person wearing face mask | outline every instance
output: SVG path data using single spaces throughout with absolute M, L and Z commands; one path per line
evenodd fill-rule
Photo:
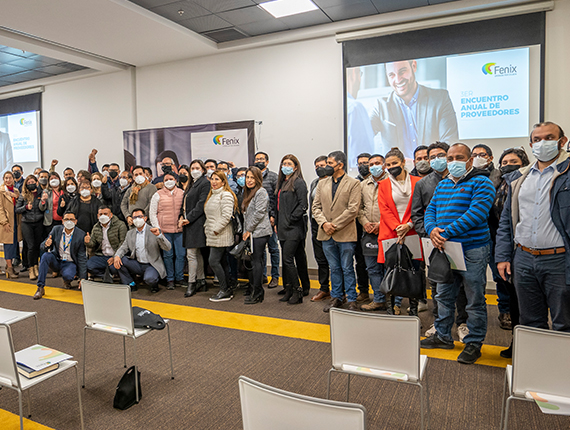
M 245 167 L 241 167 L 237 169 L 235 174 L 237 189 L 236 196 L 238 199 L 238 206 L 241 207 L 241 204 L 243 200 L 243 196 L 245 185 L 245 181 L 247 168 Z
M 300 163 L 296 156 L 288 154 L 282 158 L 281 162 L 276 194 L 277 199 L 276 222 L 277 233 L 282 251 L 283 283 L 286 291 L 284 297 L 279 300 L 293 304 L 302 303 L 303 296 L 308 296 L 310 289 L 310 284 L 305 247 L 305 241 L 308 228 L 308 219 L 307 212 L 308 206 L 307 187 L 302 175 Z
M 23 169 L 22 166 L 16 164 L 14 165 L 13 165 L 11 170 L 13 174 L 14 178 L 14 185 L 18 190 L 21 194 L 24 181 L 23 173 Z
M 98 172 L 92 174 L 91 183 L 93 191 L 93 196 L 96 198 L 104 205 L 107 203 L 107 197 L 110 197 L 110 193 L 108 188 L 105 183 L 108 180 L 105 176 Z
M 328 155 L 325 171 L 329 178 L 319 182 L 312 208 L 312 214 L 319 226 L 318 238 L 323 244 L 323 250 L 326 256 L 331 272 L 331 299 L 323 309 L 324 312 L 329 312 L 332 307 L 339 308 L 343 306 L 344 293 L 346 293 L 349 310 L 357 310 L 356 279 L 354 269 L 354 252 L 357 240 L 356 219 L 360 207 L 361 191 L 359 181 L 346 175 L 345 168 L 347 161 L 346 155 L 340 151 L 334 151 Z
M 43 238 L 47 238 L 53 226 L 62 224 L 62 217 L 58 215 L 57 210 L 59 206 L 59 201 L 63 193 L 63 188 L 61 184 L 61 180 L 58 173 L 52 172 L 49 176 L 49 187 L 45 191 L 47 194 L 47 199 L 43 201 L 44 217 L 44 231 Z
M 313 248 L 313 254 L 318 266 L 318 279 L 320 287 L 318 293 L 311 298 L 312 303 L 331 298 L 330 297 L 329 265 L 323 250 L 322 241 L 318 241 L 318 236 L 319 226 L 312 213 L 312 207 L 314 199 L 316 195 L 316 190 L 319 183 L 327 178 L 325 168 L 327 164 L 327 156 L 321 155 L 314 160 L 315 173 L 318 177 L 311 182 L 309 192 L 309 208 L 311 232 L 311 236 Z
M 487 170 L 489 173 L 489 178 L 493 183 L 496 188 L 500 185 L 502 179 L 502 175 L 500 170 L 495 167 L 493 163 L 493 155 L 492 151 L 490 147 L 484 144 L 477 144 L 472 148 L 473 166 L 474 168 Z
M 20 195 L 16 203 L 16 213 L 22 215 L 21 222 L 21 226 L 23 239 L 26 243 L 28 252 L 29 276 L 31 280 L 37 279 L 38 273 L 38 264 L 40 245 L 42 241 L 44 213 L 40 205 L 43 193 L 38 190 L 38 185 L 37 178 L 30 174 L 24 181 L 23 191 Z
M 217 166 L 218 164 L 216 160 L 212 159 L 208 159 L 204 162 L 206 169 L 206 174 L 207 178 L 211 178 L 212 174 L 217 170 Z
M 14 185 L 14 177 L 12 172 L 8 171 L 3 174 L 3 183 L 0 187 L 0 241 L 3 245 L 4 257 L 6 265 L 6 277 L 9 279 L 14 279 L 19 277 L 15 271 L 13 265 L 12 260 L 17 258 L 19 254 L 19 242 L 21 233 L 16 220 L 15 205 L 20 194 L 18 190 Z
M 162 232 L 171 245 L 170 250 L 163 252 L 163 259 L 166 270 L 167 290 L 174 290 L 175 286 L 182 286 L 184 281 L 184 270 L 185 256 L 186 252 L 183 246 L 183 239 L 182 226 L 179 225 L 178 220 L 182 205 L 184 192 L 176 186 L 177 176 L 175 173 L 165 173 L 163 177 L 163 187 L 156 193 L 152 197 L 149 212 L 150 224 L 154 227 L 160 228 Z
M 268 212 L 271 225 L 275 228 L 276 208 L 276 197 L 275 193 L 277 184 L 278 176 L 275 172 L 270 171 L 268 167 L 269 157 L 267 153 L 259 151 L 255 155 L 255 161 L 254 166 L 261 170 L 263 179 L 263 186 L 268 193 L 270 199 Z M 279 274 L 280 252 L 278 243 L 277 234 L 274 232 L 268 242 L 268 251 L 270 255 L 271 269 L 271 280 L 268 282 L 267 276 L 267 262 L 265 258 L 264 266 L 264 283 L 268 283 L 268 289 L 276 288 L 279 284 Z M 281 293 L 285 294 L 284 289 Z
M 156 186 L 150 183 L 142 166 L 137 165 L 133 169 L 132 173 L 134 178 L 134 183 L 124 194 L 121 205 L 121 210 L 130 229 L 133 228 L 133 221 L 131 217 L 132 211 L 136 208 L 143 209 L 144 213 L 148 213 L 151 199 L 157 190 Z
M 455 305 L 462 283 L 467 297 L 467 324 L 469 332 L 463 339 L 465 346 L 456 361 L 465 364 L 474 364 L 481 355 L 481 347 L 487 333 L 487 311 L 485 297 L 485 290 L 487 281 L 486 268 L 489 261 L 490 245 L 490 233 L 488 223 L 488 216 L 495 197 L 495 188 L 488 177 L 489 171 L 473 168 L 470 147 L 461 143 L 457 143 L 449 147 L 447 156 L 449 175 L 439 183 L 425 213 L 424 222 L 425 230 L 435 247 L 442 250 L 448 240 L 461 243 L 465 259 L 466 271 L 453 271 L 454 280 L 450 283 L 437 283 L 438 317 L 435 321 L 436 333 L 421 341 L 421 347 L 431 349 L 435 348 L 454 349 L 454 344 L 451 334 L 451 329 L 455 318 Z
M 41 190 L 45 190 L 49 188 L 49 172 L 45 170 L 41 170 L 38 174 L 38 178 L 39 188 L 41 188 Z
M 357 231 L 357 235 L 358 239 L 356 243 L 355 252 L 356 271 L 357 289 L 358 293 L 357 302 L 365 302 L 369 300 L 369 278 L 361 243 L 361 239 L 363 236 L 363 232 L 362 225 L 358 222 L 356 223 Z M 356 179 L 357 179 L 361 182 L 370 177 L 369 163 L 370 153 L 362 153 L 357 156 L 357 164 L 359 173 Z
M 114 266 L 119 272 L 120 279 L 122 284 L 131 286 L 131 291 L 137 291 L 138 287 L 133 278 L 134 275 L 141 276 L 146 285 L 150 287 L 151 294 L 160 291 L 159 280 L 166 276 L 166 270 L 161 255 L 161 251 L 170 251 L 171 245 L 158 227 L 150 227 L 147 223 L 147 218 L 143 209 L 135 209 L 130 216 L 133 221 L 134 228 L 130 229 L 127 234 L 123 243 L 115 254 L 114 261 Z
M 226 176 L 227 176 L 228 182 L 229 185 L 231 190 L 237 195 L 237 183 L 233 180 L 232 175 L 232 171 L 228 162 L 224 161 L 220 161 L 217 166 L 217 170 L 223 171 Z
M 179 166 L 179 168 L 178 181 L 177 186 L 184 191 L 185 191 L 188 186 L 190 183 L 190 167 L 187 165 L 183 164 Z
M 416 234 L 411 221 L 411 212 L 412 198 L 416 184 L 421 178 L 412 176 L 405 170 L 405 156 L 398 148 L 393 148 L 385 155 L 385 167 L 389 174 L 386 179 L 378 183 L 378 201 L 380 212 L 380 220 L 378 236 L 378 243 L 380 248 L 382 240 L 397 238 L 399 243 L 405 243 L 405 236 Z M 402 298 L 398 296 L 390 296 L 388 303 L 387 310 L 389 314 L 400 315 Z M 417 316 L 418 312 L 418 300 L 409 298 L 410 306 L 409 314 Z M 384 252 L 378 252 L 378 263 L 385 264 Z M 419 270 L 420 263 L 414 259 L 414 263 Z
M 413 161 L 414 165 L 414 169 L 410 173 L 411 176 L 416 176 L 422 178 L 428 175 L 432 170 L 429 159 L 428 154 L 428 147 L 425 145 L 420 145 L 414 150 L 413 154 L 414 158 Z
M 160 169 L 158 172 L 159 176 L 158 176 L 152 180 L 152 184 L 154 184 L 158 189 L 162 188 L 164 180 L 164 175 L 174 173 L 176 176 L 178 173 L 178 168 L 176 162 L 171 157 L 167 156 L 162 159 L 160 163 Z
M 86 246 L 90 252 L 90 257 L 87 263 L 87 270 L 93 277 L 104 278 L 108 268 L 110 276 L 117 274 L 117 270 L 114 266 L 114 255 L 124 241 L 128 230 L 124 222 L 114 215 L 109 207 L 105 206 L 101 206 L 98 211 L 98 222 L 94 225 L 90 234 L 86 233 L 84 240 Z
M 24 240 L 20 258 L 20 250 L 18 246 L 17 252 L 17 256 L 13 260 L 13 265 L 16 267 L 22 264 L 21 271 L 25 271 L 28 269 L 27 256 L 28 255 L 26 242 Z M 16 164 L 13 165 L 11 170 L 13 174 L 14 180 L 14 186 L 18 191 L 21 195 L 24 181 L 23 172 L 22 166 Z M 19 225 L 21 222 L 21 216 L 16 216 L 16 223 Z M 20 233 L 19 234 L 21 237 L 21 228 L 19 228 Z
M 549 329 L 549 313 L 551 318 L 553 330 L 570 332 L 570 198 L 568 190 L 570 186 L 570 161 L 564 148 L 568 140 L 560 126 L 551 122 L 535 124 L 531 133 L 530 147 L 535 158 L 535 162 L 510 174 L 507 178 L 509 191 L 499 223 L 496 240 L 495 257 L 499 273 L 504 280 L 517 273 L 512 279 L 520 308 L 520 325 Z
M 192 161 L 189 168 L 191 176 L 189 183 L 184 193 L 182 206 L 180 210 L 178 222 L 179 226 L 183 228 L 183 245 L 186 249 L 188 264 L 188 285 L 185 293 L 185 297 L 192 296 L 202 289 L 207 292 L 207 285 L 205 279 L 203 256 L 201 250 L 206 247 L 206 236 L 204 228 L 206 217 L 204 211 L 204 206 L 210 192 L 211 186 L 206 174 L 206 168 L 204 164 L 201 160 L 197 159 Z
M 70 211 L 74 213 L 76 217 L 78 227 L 85 232 L 90 232 L 95 224 L 99 221 L 97 216 L 99 207 L 102 206 L 101 202 L 93 196 L 93 189 L 90 181 L 85 180 L 79 184 L 79 194 L 73 199 L 69 203 L 66 207 L 65 212 Z
M 412 211 L 411 216 L 414 228 L 420 237 L 428 237 L 425 229 L 424 222 L 425 212 L 432 198 L 438 184 L 448 175 L 447 162 L 447 152 L 449 148 L 448 144 L 444 142 L 435 142 L 428 147 L 427 153 L 430 161 L 430 165 L 433 171 L 425 177 L 421 179 L 417 182 L 412 199 Z M 465 308 L 467 304 L 467 300 L 463 284 L 460 289 L 456 303 L 457 313 L 455 322 L 457 326 L 458 334 L 460 342 L 468 334 L 468 330 L 466 322 L 468 316 Z M 433 306 L 432 311 L 434 318 L 438 318 L 438 305 L 435 299 L 437 292 L 437 283 L 433 283 L 428 279 L 431 290 Z M 425 333 L 427 338 L 435 333 L 435 327 L 433 323 Z M 421 311 L 421 301 L 417 310 Z
M 41 299 L 44 295 L 45 280 L 49 270 L 61 273 L 63 280 L 63 285 L 66 290 L 72 288 L 71 282 L 77 275 L 79 279 L 79 287 L 81 287 L 81 281 L 87 278 L 87 261 L 85 243 L 85 232 L 76 226 L 77 220 L 73 212 L 65 212 L 63 219 L 63 225 L 55 226 L 46 240 L 40 245 L 43 252 L 40 263 L 37 284 L 37 290 L 33 298 L 36 300 Z

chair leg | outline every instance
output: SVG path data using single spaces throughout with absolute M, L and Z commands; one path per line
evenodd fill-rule
M 505 405 L 506 393 L 508 388 L 507 386 L 508 380 L 508 376 L 506 372 L 505 371 L 505 375 L 503 389 L 503 394 L 501 406 L 501 413 L 500 428 L 502 429 L 504 426 L 504 419 Z
M 429 429 L 430 424 L 431 420 L 431 414 L 429 398 L 429 387 L 427 375 L 427 371 L 424 379 L 425 381 L 425 387 L 426 403 L 427 423 L 426 429 Z
M 509 396 L 506 401 L 505 413 L 504 424 L 504 430 L 508 430 L 508 418 L 510 401 L 514 399 L 510 396 Z
M 27 395 L 28 413 L 28 418 L 31 418 L 31 398 L 30 389 L 28 389 L 27 391 Z
M 124 335 L 123 337 L 123 342 L 124 358 L 124 368 L 127 368 L 126 351 L 126 341 Z
M 327 393 L 326 398 L 329 399 L 330 399 L 330 392 L 331 378 L 331 374 L 333 371 L 332 367 L 328 372 L 327 381 Z
M 34 315 L 36 327 L 36 330 L 37 344 L 42 344 L 40 343 L 39 326 L 37 316 L 38 315 Z
M 166 323 L 167 327 L 168 339 L 170 356 L 171 372 L 171 378 L 173 381 L 174 377 L 173 363 L 172 350 L 171 343 L 170 328 L 169 323 Z
M 135 391 L 136 395 L 135 400 L 136 398 L 136 402 L 138 405 L 140 398 L 139 399 L 138 381 L 138 375 L 137 358 L 137 354 L 136 339 L 133 335 L 134 349 L 134 361 L 135 381 Z
M 349 400 L 350 386 L 350 381 L 351 375 L 352 374 L 348 373 L 347 383 L 347 387 L 346 402 L 350 401 Z
M 87 327 L 84 327 L 83 340 L 83 370 L 82 387 L 85 388 L 85 378 L 86 358 L 86 337 Z
M 424 389 L 420 382 L 419 386 L 420 388 L 420 403 L 421 411 L 420 415 L 421 421 L 421 430 L 425 430 L 424 423 Z
M 22 397 L 22 393 L 19 389 L 18 392 L 19 407 L 20 423 L 20 429 L 23 430 L 23 410 Z
M 81 429 L 84 430 L 84 421 L 82 407 L 81 390 L 81 386 L 79 378 L 79 373 L 77 365 L 73 366 L 75 367 L 76 376 L 78 393 L 79 407 L 81 425 Z

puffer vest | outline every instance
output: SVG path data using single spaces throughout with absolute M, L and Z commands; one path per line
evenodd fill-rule
M 184 191 L 177 187 L 173 189 L 173 193 L 165 187 L 164 187 L 158 191 L 160 198 L 158 203 L 157 216 L 161 230 L 166 233 L 181 233 L 183 229 L 178 227 L 178 220 L 183 199 Z

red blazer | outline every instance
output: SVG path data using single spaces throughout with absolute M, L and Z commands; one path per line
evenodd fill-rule
M 399 225 L 411 222 L 411 215 L 412 197 L 414 193 L 415 184 L 422 178 L 410 175 L 411 185 L 411 193 L 407 208 L 401 221 L 392 196 L 392 185 L 389 177 L 379 182 L 378 187 L 378 202 L 381 216 L 380 217 L 379 231 L 378 240 L 379 244 L 378 263 L 384 263 L 384 255 L 381 241 L 397 237 L 395 229 Z M 415 230 L 412 228 L 406 235 L 416 234 Z

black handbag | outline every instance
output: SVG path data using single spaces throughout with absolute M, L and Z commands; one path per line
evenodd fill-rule
M 232 216 L 231 221 L 233 228 L 234 234 L 237 235 L 242 235 L 243 233 L 243 224 L 240 213 L 233 212 L 235 213 Z
M 436 248 L 434 248 L 429 256 L 428 279 L 435 283 L 451 283 L 454 281 L 454 277 L 449 260 L 444 252 Z
M 232 248 L 229 252 L 233 257 L 239 260 L 251 261 L 251 256 L 252 254 L 249 239 L 247 240 L 242 240 Z
M 412 254 L 406 245 L 402 244 L 394 244 L 385 254 L 386 267 L 390 267 L 383 280 L 380 286 L 380 292 L 394 296 L 400 296 L 415 299 L 423 299 L 425 296 L 425 278 L 423 270 L 415 268 L 412 261 Z
M 135 380 L 135 366 L 131 366 L 122 377 L 117 387 L 113 403 L 113 407 L 117 409 L 124 410 L 128 409 L 136 403 Z M 138 386 L 139 402 L 142 397 L 141 386 L 141 375 L 140 371 L 137 371 L 138 381 Z
M 160 315 L 152 313 L 152 312 L 146 309 L 138 307 L 133 307 L 133 315 L 134 327 L 137 328 L 154 329 L 161 330 L 165 328 L 166 324 L 164 320 Z

